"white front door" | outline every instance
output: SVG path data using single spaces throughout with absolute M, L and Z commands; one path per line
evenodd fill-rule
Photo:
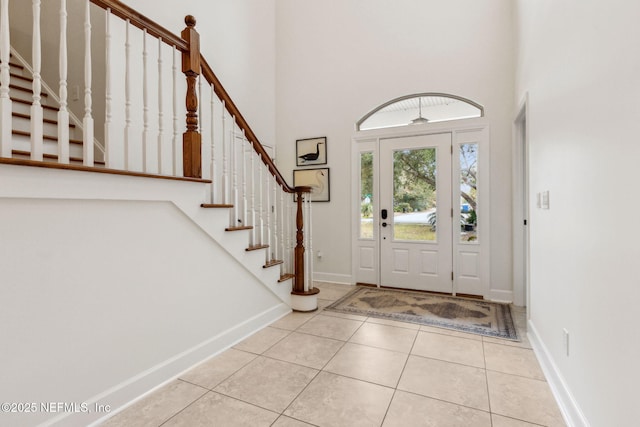
M 380 139 L 380 163 L 379 172 L 380 194 L 379 211 L 380 219 L 380 274 L 382 286 L 452 293 L 452 274 L 453 270 L 452 249 L 452 194 L 451 183 L 452 133 L 434 134 Z
M 489 193 L 489 128 L 483 125 L 452 128 L 444 124 L 429 125 L 429 131 L 417 131 L 410 128 L 399 130 L 393 129 L 359 133 L 353 140 L 353 214 L 354 222 L 353 253 L 353 282 L 382 286 L 481 296 L 502 299 L 502 293 L 490 290 Z

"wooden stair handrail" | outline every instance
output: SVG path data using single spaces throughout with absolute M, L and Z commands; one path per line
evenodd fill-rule
M 160 39 L 167 44 L 173 46 L 183 52 L 189 51 L 189 44 L 184 40 L 170 31 L 121 2 L 117 0 L 89 0 L 94 4 L 104 9 L 110 9 L 111 13 L 125 20 L 129 20 L 131 24 L 140 29 L 145 30 L 146 28 L 148 34 Z
M 288 184 L 233 101 L 202 54 L 200 54 L 201 73 L 208 82 L 213 85 L 214 90 L 218 97 L 225 102 L 226 109 L 235 119 L 236 123 L 244 132 L 254 149 L 260 156 L 270 172 L 285 192 L 296 193 L 295 188 Z M 190 43 L 128 6 L 117 0 L 89 0 L 94 4 L 104 9 L 109 9 L 111 13 L 125 20 L 129 20 L 132 25 L 143 30 L 147 29 L 147 33 L 178 49 L 184 54 L 190 54 Z
M 254 149 L 260 156 L 272 175 L 285 192 L 292 193 L 296 192 L 295 188 L 288 185 L 286 181 L 276 166 L 271 159 L 253 131 L 225 89 L 222 85 L 205 58 L 201 55 L 200 61 L 202 69 L 202 75 L 212 85 L 217 96 L 225 102 L 225 107 L 230 114 L 235 117 L 236 124 L 243 130 L 245 135 L 251 143 Z

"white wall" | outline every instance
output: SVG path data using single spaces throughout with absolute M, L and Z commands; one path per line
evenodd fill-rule
M 114 410 L 290 311 L 286 305 L 190 218 L 181 206 L 197 211 L 207 186 L 202 184 L 4 165 L 0 165 L 0 322 L 0 402 L 38 402 L 99 403 L 109 405 Z M 65 417 L 60 425 L 81 426 L 107 414 L 103 413 L 47 413 L 39 409 L 35 414 L 0 414 L 0 426 L 35 425 L 43 421 Z M 224 217 L 220 229 L 227 225 Z
M 563 1 L 517 1 L 518 51 L 516 101 L 529 94 L 529 119 L 531 211 L 531 267 L 530 326 L 554 377 L 554 382 L 575 425 L 624 426 L 637 424 L 637 385 L 640 380 L 640 346 L 636 325 L 640 290 L 637 270 L 639 251 L 636 239 L 636 219 L 640 206 L 635 189 L 640 148 L 637 137 L 640 133 L 640 58 L 637 54 L 640 29 L 637 24 L 640 8 L 639 3 L 620 0 L 601 2 L 572 0 Z M 535 209 L 535 193 L 550 191 L 550 210 Z M 565 355 L 562 328 L 570 332 L 570 354 Z
M 277 106 L 278 166 L 290 181 L 295 167 L 295 140 L 303 138 L 328 136 L 328 165 L 331 169 L 331 203 L 314 203 L 314 250 L 322 250 L 324 257 L 315 262 L 316 277 L 351 282 L 350 169 L 350 147 L 356 121 L 380 104 L 403 95 L 426 92 L 443 92 L 463 96 L 484 105 L 491 131 L 492 289 L 511 295 L 511 225 L 510 200 L 511 122 L 513 111 L 513 55 L 512 2 L 505 0 L 481 2 L 471 0 L 441 1 L 430 0 L 370 1 L 346 0 L 313 1 L 309 0 L 280 0 L 276 2 L 277 38 Z

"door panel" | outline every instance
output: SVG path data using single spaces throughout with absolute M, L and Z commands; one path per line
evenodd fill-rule
M 379 152 L 380 160 L 379 174 L 380 198 L 378 208 L 388 210 L 387 219 L 379 219 L 381 284 L 385 286 L 452 293 L 452 220 L 451 155 L 452 137 L 450 133 L 381 139 Z

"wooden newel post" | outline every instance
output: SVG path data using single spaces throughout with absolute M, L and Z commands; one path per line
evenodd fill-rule
M 292 310 L 305 312 L 317 310 L 317 295 L 320 291 L 312 285 L 309 289 L 305 290 L 305 260 L 304 233 L 304 222 L 303 207 L 304 197 L 310 197 L 311 187 L 295 187 L 297 204 L 296 221 L 296 245 L 294 253 L 294 280 L 292 293 Z M 307 224 L 307 229 L 310 230 L 310 224 Z
M 198 119 L 197 115 L 198 103 L 196 88 L 196 81 L 201 69 L 200 64 L 200 46 L 199 35 L 195 28 L 196 21 L 193 16 L 189 15 L 185 17 L 186 28 L 181 33 L 181 37 L 189 44 L 189 51 L 182 54 L 182 70 L 186 77 L 187 84 L 186 99 L 186 131 L 183 135 L 183 168 L 185 177 L 190 177 L 201 178 L 202 174 L 201 169 L 201 135 L 198 131 Z
M 304 191 L 305 187 L 296 187 L 296 198 L 297 202 L 296 219 L 296 245 L 294 253 L 294 272 L 295 276 L 294 281 L 293 291 L 299 293 L 303 293 L 304 291 L 305 276 L 304 265 L 304 255 L 305 251 L 304 244 L 303 203 Z

